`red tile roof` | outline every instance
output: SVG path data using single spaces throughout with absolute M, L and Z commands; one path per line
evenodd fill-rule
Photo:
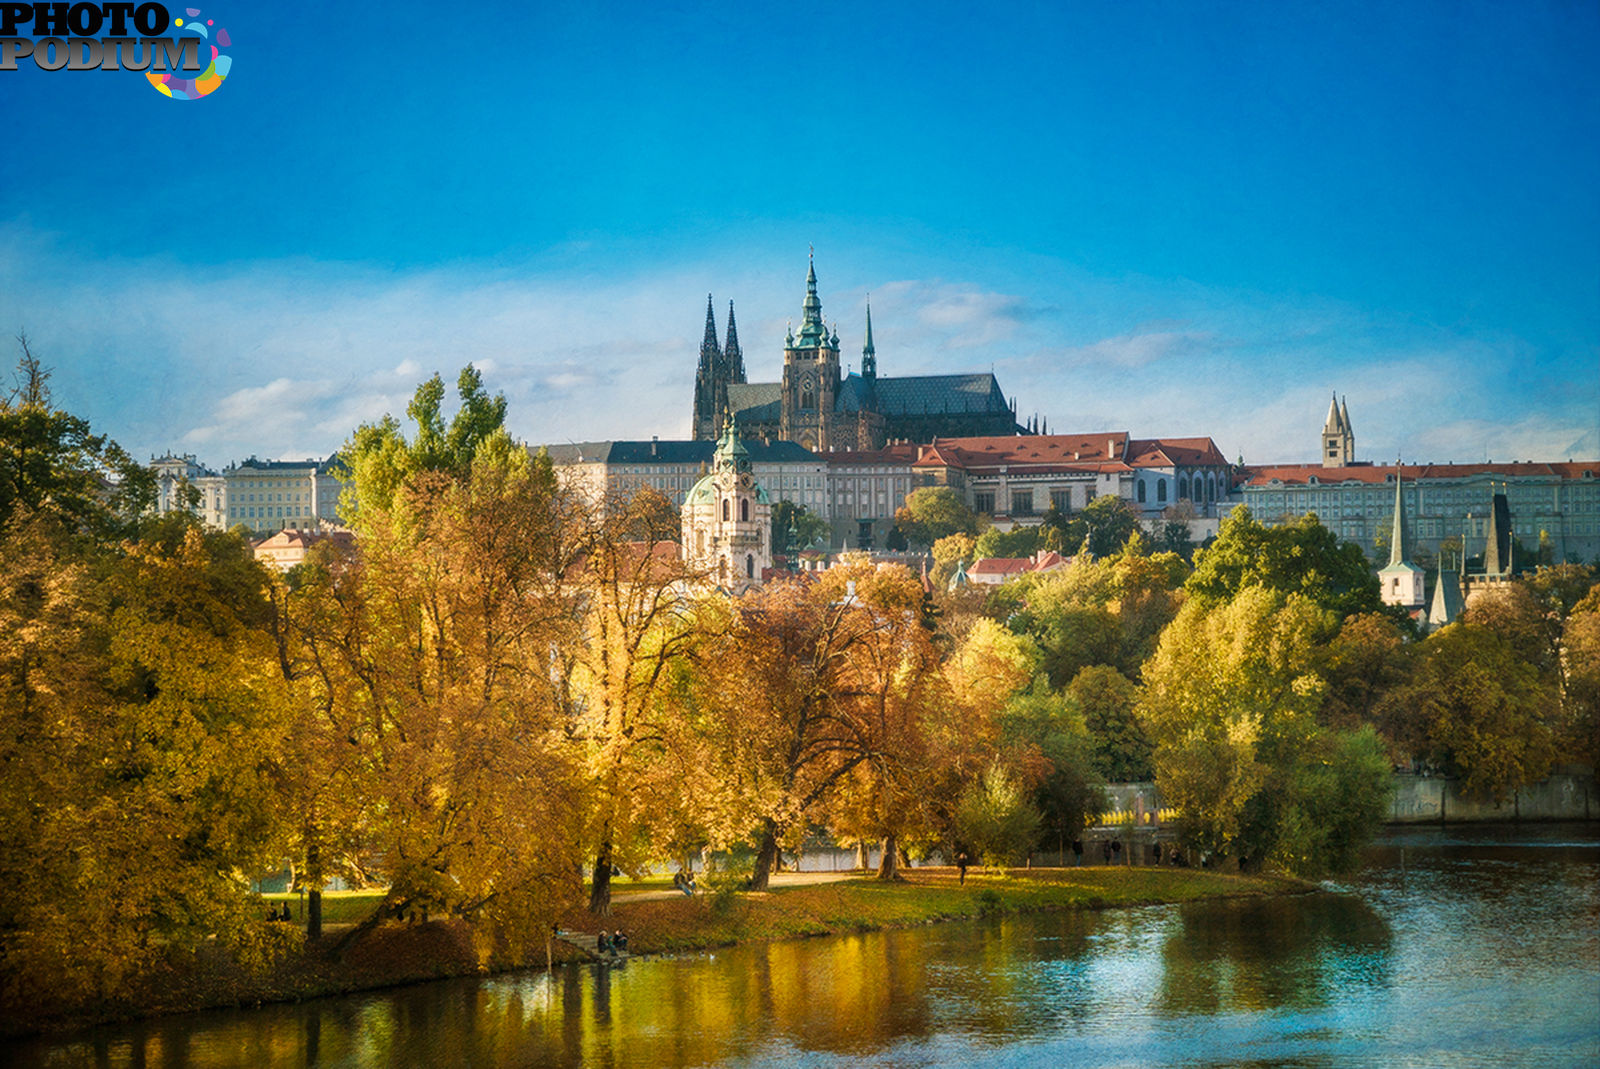
M 1600 477 L 1600 461 L 1575 462 L 1523 462 L 1464 464 L 1356 465 L 1328 469 L 1315 463 L 1271 466 L 1248 466 L 1239 471 L 1244 476 L 1243 485 L 1258 488 L 1267 486 L 1274 480 L 1286 485 L 1308 485 L 1313 478 L 1320 484 L 1335 484 L 1349 482 L 1380 484 L 1388 482 L 1398 470 L 1403 481 L 1460 479 L 1482 474 L 1510 477 L 1554 477 L 1572 479 Z

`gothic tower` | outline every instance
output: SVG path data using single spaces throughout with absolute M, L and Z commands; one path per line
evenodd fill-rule
M 720 430 L 719 422 L 726 399 L 726 388 L 722 381 L 724 358 L 717 339 L 711 295 L 708 294 L 705 330 L 696 371 L 692 435 L 695 440 L 715 440 Z M 731 326 L 731 308 L 730 304 L 730 330 Z
M 722 395 L 726 400 L 726 384 L 743 384 L 747 381 L 742 352 L 738 339 L 734 313 L 733 301 L 730 300 L 723 361 L 724 372 Z
M 1321 466 L 1328 468 L 1349 466 L 1354 460 L 1354 438 L 1349 426 L 1347 408 L 1342 408 L 1336 394 L 1332 400 L 1322 433 Z
M 781 387 L 781 438 L 814 450 L 827 448 L 832 444 L 835 403 L 840 385 L 839 342 L 837 334 L 830 334 L 822 319 L 813 259 L 809 265 L 801 328 L 798 337 L 791 332 L 786 340 L 783 377 Z

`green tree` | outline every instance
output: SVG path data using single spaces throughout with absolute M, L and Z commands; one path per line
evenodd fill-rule
M 1104 557 L 1118 553 L 1140 529 L 1140 513 L 1135 505 L 1117 496 L 1103 495 L 1094 499 L 1081 511 L 1080 516 L 1086 526 L 1088 551 L 1095 556 Z
M 1163 796 L 1182 811 L 1186 834 L 1198 849 L 1239 855 L 1242 865 L 1273 861 L 1306 876 L 1350 860 L 1377 829 L 1388 790 L 1387 762 L 1371 760 L 1375 735 L 1332 731 L 1317 721 L 1327 684 L 1318 671 L 1319 652 L 1336 631 L 1336 617 L 1305 597 L 1249 585 L 1224 605 L 1197 599 L 1185 603 L 1145 667 L 1139 714 L 1154 743 L 1157 781 Z M 1355 812 L 1326 808 L 1358 797 L 1364 806 Z M 1338 841 L 1316 839 L 1313 830 L 1340 828 Z
M 1111 665 L 1088 665 L 1078 672 L 1064 693 L 1080 712 L 1093 743 L 1093 769 L 1101 777 L 1110 782 L 1137 782 L 1153 778 L 1152 744 L 1136 715 L 1138 687 Z
M 1037 841 L 1042 819 L 1018 777 L 998 761 L 988 766 L 961 795 L 956 807 L 954 831 L 960 841 L 968 844 L 978 853 L 984 864 L 1001 866 L 1019 863 Z
M 503 426 L 507 403 L 502 393 L 490 397 L 484 390 L 480 373 L 470 363 L 458 374 L 457 391 L 461 405 L 447 425 L 441 410 L 445 389 L 438 373 L 420 385 L 406 409 L 416 428 L 408 441 L 398 420 L 387 414 L 375 424 L 360 425 L 341 453 L 351 472 L 342 514 L 354 519 L 362 508 L 393 509 L 402 486 L 423 472 L 434 472 L 464 479 L 480 446 L 492 439 L 499 439 L 501 448 L 511 445 Z
M 1018 526 L 1009 531 L 1001 531 L 997 528 L 989 528 L 977 538 L 973 551 L 974 560 L 994 558 L 1017 558 L 1032 557 L 1039 547 L 1041 528 L 1037 526 Z
M 826 546 L 830 537 L 830 529 L 828 521 L 800 504 L 780 499 L 772 505 L 772 540 L 775 547 L 782 548 L 792 540 L 792 547 L 796 553 L 820 541 Z
M 104 540 L 128 536 L 155 499 L 155 476 L 106 436 L 93 434 L 89 421 L 54 407 L 48 384 L 50 373 L 30 349 L 25 333 L 16 338 L 21 350 L 14 389 L 0 401 L 0 533 L 20 514 L 27 517 L 56 517 L 73 532 Z
M 1033 803 L 1040 815 L 1040 830 L 1059 845 L 1076 836 L 1103 808 L 1102 778 L 1094 767 L 1092 738 L 1076 703 L 1048 687 L 1043 680 L 1036 680 L 1032 687 L 1013 696 L 1001 712 L 999 722 L 1001 747 L 1008 764 L 1016 768 L 1024 781 L 1033 784 Z
M 1311 513 L 1277 527 L 1266 527 L 1257 522 L 1245 506 L 1231 511 L 1212 546 L 1196 553 L 1194 571 L 1185 586 L 1190 594 L 1215 604 L 1227 601 L 1250 585 L 1299 594 L 1343 617 L 1360 613 L 1383 611 L 1377 579 L 1360 548 L 1352 542 L 1341 542 Z
M 942 487 L 921 487 L 912 492 L 895 514 L 895 524 L 911 543 L 928 546 L 947 536 L 960 533 L 975 537 L 979 532 L 980 526 L 978 518 L 954 489 Z

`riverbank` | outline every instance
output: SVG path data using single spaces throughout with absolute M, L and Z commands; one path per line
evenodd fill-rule
M 621 895 L 609 919 L 576 912 L 565 919 L 565 927 L 584 932 L 623 929 L 633 954 L 666 954 L 772 940 L 802 938 L 903 927 L 996 914 L 1061 909 L 1093 909 L 1177 903 L 1202 899 L 1307 892 L 1316 885 L 1282 876 L 1233 874 L 1193 869 L 1112 866 L 1060 869 L 970 870 L 963 885 L 954 869 L 910 869 L 902 882 L 885 882 L 869 877 L 813 885 L 778 888 L 765 894 L 711 894 L 633 902 Z
M 885 883 L 867 876 L 813 884 L 778 886 L 765 893 L 725 892 L 690 897 L 619 893 L 607 918 L 576 909 L 561 920 L 563 929 L 590 933 L 621 928 L 628 933 L 633 956 L 672 954 L 750 943 L 915 926 L 1000 913 L 1123 907 L 1234 897 L 1303 893 L 1316 886 L 1286 877 L 1240 875 L 1192 869 L 1120 867 L 996 871 L 970 870 L 963 885 L 953 869 L 910 869 L 903 882 Z M 148 972 L 110 998 L 71 1010 L 7 1007 L 0 1034 L 11 1036 L 218 1007 L 240 1007 L 301 1000 L 510 969 L 485 968 L 470 926 L 457 919 L 419 924 L 384 924 L 335 953 L 338 932 L 260 972 L 251 972 L 218 955 L 202 955 Z M 584 952 L 559 941 L 550 948 L 554 963 L 585 960 Z M 525 947 L 523 967 L 543 964 L 545 947 Z

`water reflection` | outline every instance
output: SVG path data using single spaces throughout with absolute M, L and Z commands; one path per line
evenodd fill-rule
M 1513 1054 L 1521 1064 L 1600 1064 L 1600 1011 L 1594 985 L 1600 963 L 1600 847 L 1591 839 L 1471 837 L 1454 832 L 1400 833 L 1374 852 L 1369 870 L 1328 894 L 1089 913 L 1046 914 L 745 948 L 686 958 L 567 968 L 483 981 L 451 981 L 297 1005 L 170 1018 L 0 1049 L 0 1064 L 184 1067 L 459 1065 L 464 1066 L 607 1066 L 933 1064 L 1275 1065 L 1487 1065 Z
M 1177 928 L 1162 942 L 1163 971 L 1159 994 L 1162 1010 L 1170 1014 L 1209 1014 L 1277 1008 L 1302 1009 L 1329 1004 L 1335 993 L 1345 997 L 1360 989 L 1387 985 L 1393 972 L 1389 956 L 1394 937 L 1387 922 L 1358 896 L 1339 894 L 1318 894 L 1307 897 L 1196 903 L 1179 907 Z

